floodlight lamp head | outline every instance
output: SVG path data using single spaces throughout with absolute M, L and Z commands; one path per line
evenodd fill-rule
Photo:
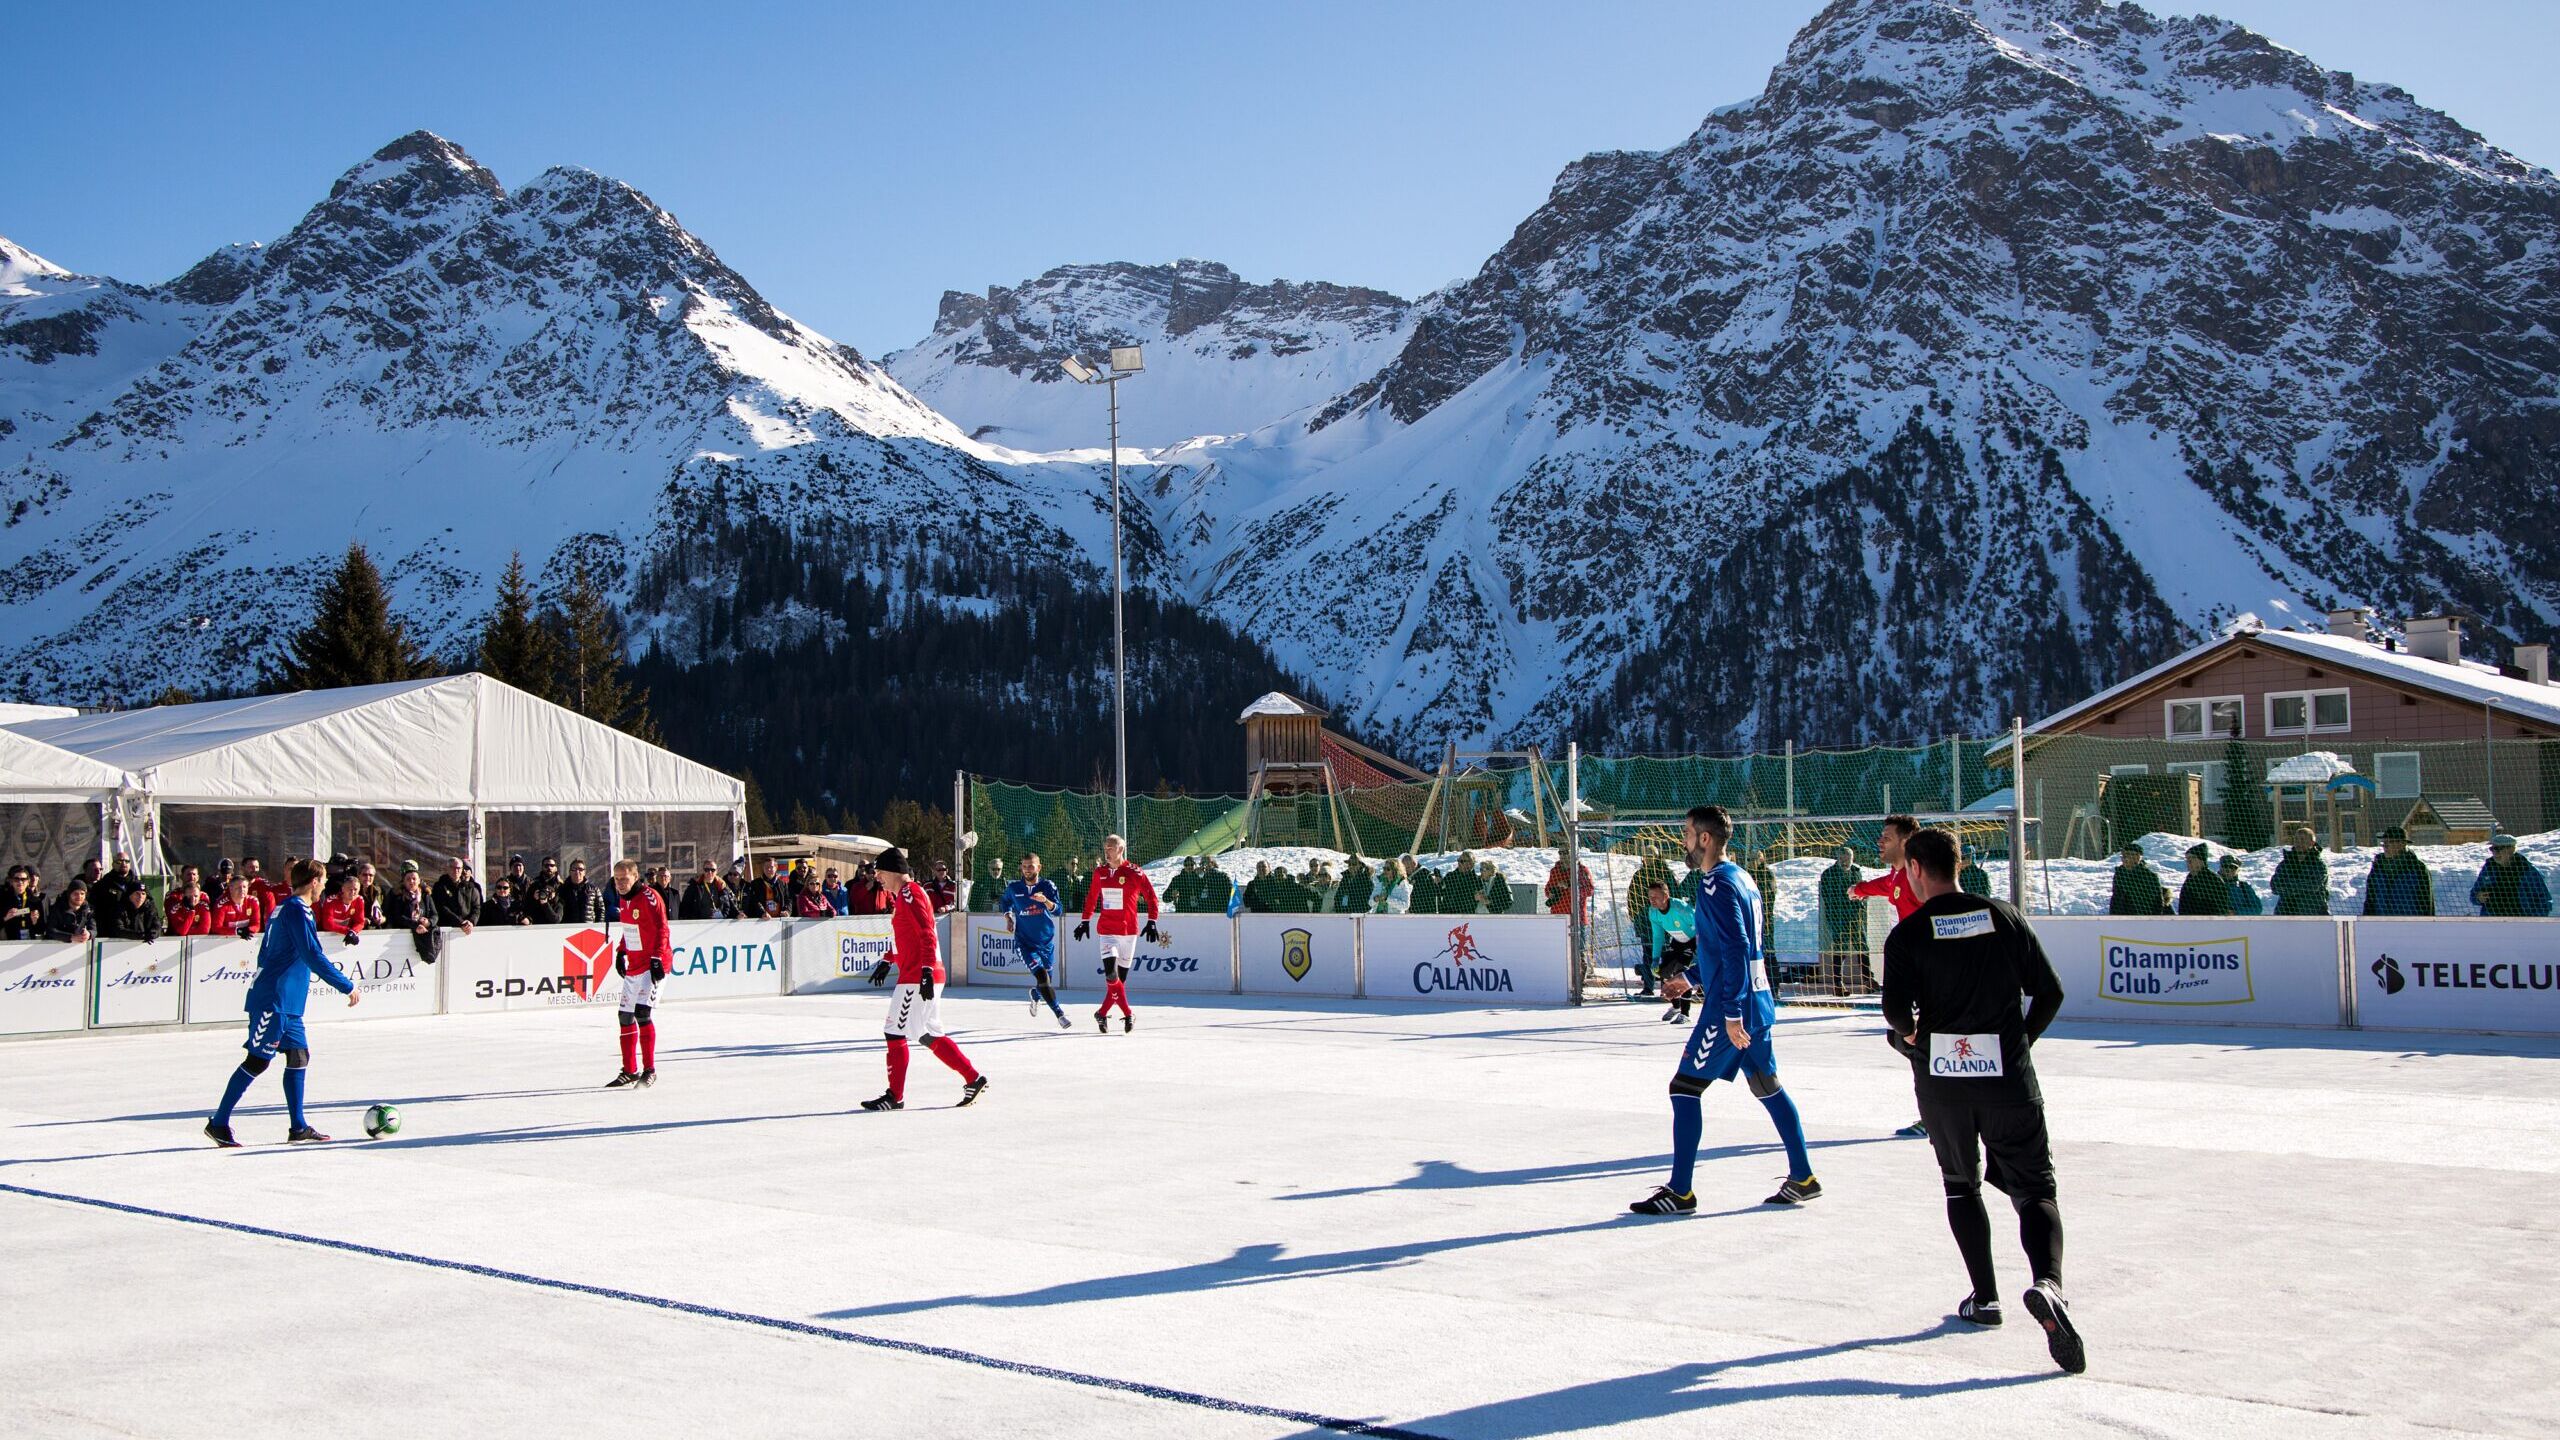
M 1087 383 L 1095 378 L 1094 372 L 1077 357 L 1070 355 L 1061 360 L 1060 367 L 1069 379 L 1077 383 Z
M 978 832 L 972 829 L 963 832 L 959 837 L 959 845 L 964 851 L 976 848 L 979 840 Z
M 1122 374 L 1139 372 L 1143 370 L 1142 346 L 1114 346 L 1110 351 L 1110 364 L 1113 371 Z

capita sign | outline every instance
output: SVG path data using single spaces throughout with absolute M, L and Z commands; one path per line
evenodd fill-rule
M 2247 1005 L 2256 999 L 2250 961 L 2250 941 L 2245 937 L 2201 939 L 2102 936 L 2100 942 L 2099 997 L 2116 1003 L 2181 1006 Z

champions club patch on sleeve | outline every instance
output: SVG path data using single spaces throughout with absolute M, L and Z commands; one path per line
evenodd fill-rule
M 1951 915 L 1934 916 L 1931 921 L 1934 939 L 1944 941 L 1989 937 L 1994 933 L 1993 914 L 1988 908 Z

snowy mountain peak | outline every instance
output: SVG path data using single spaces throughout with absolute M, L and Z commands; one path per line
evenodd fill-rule
M 31 282 L 69 278 L 72 273 L 0 236 L 0 295 L 31 293 Z
M 385 212 L 399 213 L 434 207 L 474 195 L 500 200 L 505 194 L 496 177 L 459 146 L 429 131 L 418 129 L 391 142 L 339 177 L 328 194 L 328 203 L 360 202 Z
M 1147 377 L 1123 389 L 1123 442 L 1153 449 L 1198 435 L 1249 431 L 1350 388 L 1393 354 L 1402 341 L 1413 306 L 1399 297 L 1366 287 L 1283 280 L 1254 285 L 1220 262 L 1184 258 L 1169 264 L 1098 263 L 1060 266 L 1015 286 L 944 294 L 932 336 L 883 362 L 902 383 L 973 433 L 1017 449 L 1050 450 L 1099 445 L 1090 400 L 1060 378 L 1057 362 L 1071 354 L 1090 358 L 1113 345 L 1147 345 Z

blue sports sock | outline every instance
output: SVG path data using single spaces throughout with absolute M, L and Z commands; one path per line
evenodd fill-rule
M 288 1103 L 291 1126 L 295 1128 L 305 1127 L 304 1101 L 307 1071 L 301 1068 L 288 1068 L 283 1074 L 283 1087 Z
M 1809 1179 L 1813 1174 L 1799 1113 L 1790 1096 L 1782 1089 L 1761 1099 L 1775 1125 L 1789 1157 L 1791 1179 Z
M 1670 1188 L 1676 1193 L 1686 1195 L 1692 1192 L 1696 1151 L 1704 1133 L 1701 1097 L 1694 1094 L 1674 1094 L 1671 1099 L 1674 1116 Z
M 244 1067 L 238 1067 L 228 1081 L 213 1121 L 217 1124 L 227 1125 L 237 1104 L 243 1097 L 256 1077 Z

